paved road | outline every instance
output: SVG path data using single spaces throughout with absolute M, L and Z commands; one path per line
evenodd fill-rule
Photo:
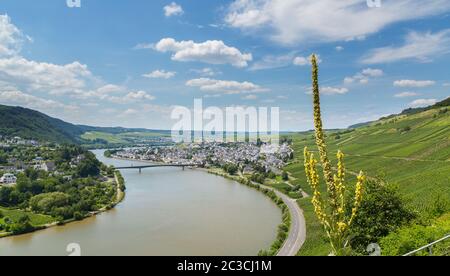
M 288 207 L 290 212 L 291 218 L 291 226 L 289 234 L 282 248 L 278 252 L 277 256 L 296 256 L 298 252 L 304 244 L 306 237 L 306 224 L 303 212 L 299 207 L 295 199 L 293 199 L 286 195 L 270 187 L 261 185 L 263 187 L 274 191 L 284 202 Z

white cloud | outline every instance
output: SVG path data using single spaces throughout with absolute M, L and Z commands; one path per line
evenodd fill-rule
M 54 110 L 53 111 L 60 109 L 69 110 L 76 110 L 78 106 L 72 105 L 66 105 L 59 102 L 53 100 L 45 99 L 28 94 L 22 92 L 16 89 L 12 88 L 6 89 L 2 88 L 0 91 L 0 103 L 4 104 L 13 105 L 18 105 L 29 108 L 36 109 L 42 111 Z
M 409 107 L 414 108 L 425 107 L 433 105 L 437 103 L 437 100 L 435 99 L 419 99 L 414 101 L 409 104 Z
M 384 73 L 381 69 L 377 69 L 367 68 L 368 69 L 364 69 L 362 72 L 363 75 L 371 77 L 380 77 L 384 75 Z
M 448 82 L 442 84 L 444 85 L 442 86 L 446 87 L 450 87 L 450 83 Z
M 307 58 L 303 57 L 297 57 L 293 60 L 293 64 L 299 66 L 304 66 L 308 64 L 309 62 L 309 60 Z
M 24 86 L 28 89 L 33 90 L 44 91 L 55 94 L 62 93 L 71 93 L 77 90 L 85 88 L 88 82 L 94 82 L 95 79 L 87 67 L 87 66 L 76 61 L 72 63 L 64 65 L 59 65 L 48 63 L 28 60 L 22 57 L 17 56 L 9 58 L 0 59 L 0 80 L 6 81 L 17 85 Z
M 152 101 L 156 98 L 144 91 L 137 91 L 135 92 L 130 92 L 127 94 L 123 96 L 111 96 L 102 98 L 102 99 L 118 104 L 126 104 L 139 102 L 146 101 Z
M 154 100 L 155 98 L 155 97 L 151 95 L 144 91 L 139 91 L 135 92 L 131 92 L 127 94 L 124 98 L 126 100 L 136 101 L 143 100 Z
M 147 74 L 144 74 L 143 77 L 150 78 L 156 78 L 169 79 L 175 76 L 176 74 L 176 72 L 170 72 L 163 70 L 156 70 L 152 72 Z
M 435 81 L 427 80 L 398 80 L 394 82 L 394 86 L 397 87 L 403 87 L 422 88 L 427 87 L 435 85 Z
M 124 117 L 133 116 L 139 114 L 139 112 L 137 110 L 133 109 L 129 108 L 131 109 L 128 109 L 118 115 L 119 118 Z
M 291 65 L 293 61 L 295 53 L 288 53 L 290 54 L 275 56 L 276 55 L 271 55 L 265 56 L 260 60 L 256 62 L 251 66 L 250 70 L 256 71 L 259 70 L 263 70 L 279 68 L 285 67 Z
M 111 84 L 107 84 L 107 85 L 102 86 L 97 89 L 96 92 L 99 94 L 104 95 L 108 94 L 121 92 L 127 89 L 121 86 Z
M 154 49 L 154 44 L 150 43 L 141 43 L 137 44 L 137 45 L 133 47 L 133 50 L 141 50 L 150 49 Z
M 164 38 L 157 43 L 154 48 L 160 52 L 170 52 L 174 53 L 171 60 L 187 62 L 185 61 L 201 62 L 211 64 L 230 64 L 236 67 L 244 67 L 248 66 L 248 62 L 252 60 L 252 54 L 242 53 L 236 48 L 227 46 L 223 41 L 217 40 L 209 40 L 202 43 L 196 43 L 192 40 L 188 41 L 177 41 L 172 38 Z
M 344 80 L 344 84 L 348 85 L 357 82 L 361 84 L 365 84 L 369 83 L 370 79 L 373 78 L 380 77 L 384 75 L 384 73 L 381 69 L 377 69 L 367 68 L 358 73 L 351 77 L 346 77 Z
M 307 42 L 322 42 L 352 40 L 374 34 L 388 26 L 399 22 L 441 14 L 450 10 L 450 2 L 446 0 L 421 1 L 409 0 L 383 1 L 383 8 L 368 8 L 366 0 L 282 0 L 235 0 L 228 8 L 225 21 L 229 26 L 241 29 L 246 32 L 256 33 L 269 36 L 274 42 L 285 44 L 297 44 Z
M 404 98 L 418 96 L 419 94 L 415 92 L 400 92 L 402 93 L 398 93 L 393 96 L 396 98 Z
M 198 69 L 192 69 L 191 71 L 204 77 L 211 77 L 222 74 L 220 71 L 217 71 L 211 68 L 206 67 L 208 68 Z
M 348 93 L 349 91 L 349 89 L 344 87 L 336 87 L 330 86 L 320 87 L 320 94 L 325 95 L 343 95 Z M 309 87 L 305 94 L 310 95 L 312 95 L 313 91 L 312 87 Z
M 346 88 L 332 87 L 323 87 L 320 89 L 320 93 L 326 95 L 340 95 L 347 94 L 349 91 L 350 90 Z
M 438 56 L 450 53 L 450 28 L 436 33 L 427 32 L 425 33 L 411 32 L 405 37 L 405 42 L 402 46 L 396 47 L 392 46 L 374 49 L 362 58 L 361 62 L 367 64 L 389 63 L 404 60 L 416 60 L 424 62 L 430 61 Z
M 178 15 L 182 15 L 184 12 L 182 7 L 176 3 L 174 2 L 171 3 L 171 4 L 164 7 L 164 12 L 166 17 L 176 16 Z
M 199 87 L 202 91 L 209 92 L 230 94 L 251 93 L 265 92 L 269 90 L 264 88 L 260 86 L 250 82 L 244 82 L 230 81 L 218 80 L 207 78 L 201 78 L 197 79 L 189 80 L 185 85 L 192 87 Z
M 304 66 L 310 64 L 311 62 L 312 55 L 308 57 L 299 56 L 294 58 L 293 63 L 294 65 L 299 66 Z M 319 63 L 323 62 L 322 61 L 320 57 L 320 55 L 316 55 L 318 64 Z
M 0 15 L 0 56 L 11 56 L 16 54 L 20 52 L 23 42 L 26 40 L 32 41 L 29 37 L 24 35 L 15 25 L 11 23 L 11 20 L 9 16 L 5 14 L 6 15 Z
M 340 52 L 344 50 L 344 47 L 342 46 L 336 46 L 335 49 L 336 51 Z

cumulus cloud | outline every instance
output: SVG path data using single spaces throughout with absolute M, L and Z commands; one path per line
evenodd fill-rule
M 417 60 L 423 62 L 431 61 L 438 56 L 450 53 L 450 28 L 436 33 L 427 32 L 423 33 L 415 32 L 411 32 L 406 36 L 404 44 L 401 46 L 396 47 L 392 46 L 379 48 L 369 51 L 369 53 L 362 58 L 361 62 L 367 64 L 389 63 L 404 60 Z
M 438 101 L 435 99 L 419 99 L 414 101 L 409 104 L 409 107 L 414 108 L 425 107 L 433 105 L 437 103 Z
M 168 17 L 180 15 L 182 15 L 184 12 L 183 8 L 181 6 L 174 2 L 170 3 L 172 4 L 166 6 L 162 9 L 164 9 L 165 16 Z
M 19 28 L 15 27 L 8 16 L 0 15 L 0 104 L 16 105 L 38 110 L 53 116 L 76 123 L 106 125 L 115 124 L 118 114 L 124 115 L 131 114 L 133 110 L 139 110 L 138 116 L 123 117 L 122 123 L 128 126 L 162 127 L 170 123 L 170 117 L 162 123 L 163 116 L 155 116 L 156 113 L 146 107 L 149 102 L 156 98 L 145 91 L 132 90 L 125 86 L 107 83 L 90 71 L 87 65 L 76 61 L 66 64 L 55 64 L 27 59 L 21 55 L 22 42 L 32 41 L 29 37 L 21 32 Z M 120 108 L 113 108 L 114 104 L 128 104 L 129 111 L 121 113 Z M 141 44 L 138 48 L 147 49 L 153 46 Z
M 127 94 L 124 98 L 126 100 L 136 101 L 141 100 L 154 100 L 155 98 L 155 97 L 151 95 L 144 91 L 139 91 L 135 92 L 131 92 Z
M 427 87 L 435 85 L 436 82 L 435 81 L 427 80 L 398 80 L 394 82 L 394 86 L 397 87 L 403 87 L 422 88 Z
M 10 82 L 24 86 L 31 90 L 47 91 L 47 92 L 55 94 L 62 93 L 69 93 L 79 89 L 85 88 L 87 83 L 91 81 L 94 83 L 95 79 L 87 66 L 76 61 L 72 63 L 64 65 L 58 65 L 49 63 L 32 61 L 19 56 L 8 58 L 0 59 L 0 80 Z
M 246 32 L 268 35 L 273 41 L 284 44 L 297 44 L 307 42 L 323 42 L 352 40 L 373 34 L 394 23 L 441 14 L 450 10 L 450 2 L 446 0 L 423 1 L 409 0 L 384 1 L 382 9 L 368 8 L 366 0 L 323 0 L 319 1 L 315 0 L 235 0 L 229 6 L 224 20 L 229 26 L 240 29 Z
M 104 97 L 101 99 L 105 100 L 118 104 L 126 104 L 139 102 L 148 101 L 152 101 L 156 98 L 144 91 L 137 91 L 135 92 L 130 92 L 127 94 L 123 96 L 110 96 Z
M 402 98 L 413 97 L 419 95 L 418 93 L 414 92 L 410 92 L 406 91 L 408 92 L 403 92 L 395 94 L 394 97 L 397 98 Z
M 197 79 L 193 79 L 188 81 L 186 85 L 190 87 L 199 87 L 203 91 L 207 92 L 220 93 L 230 94 L 251 93 L 265 92 L 269 90 L 264 88 L 260 86 L 250 82 L 240 82 L 234 81 L 218 80 L 207 78 L 201 78 Z
M 384 75 L 384 73 L 381 69 L 377 69 L 367 68 L 358 73 L 351 77 L 346 77 L 344 80 L 344 84 L 351 84 L 356 83 L 365 84 L 369 83 L 370 79 L 373 78 L 380 77 Z
M 0 91 L 0 103 L 4 104 L 13 105 L 17 105 L 25 107 L 39 110 L 43 111 L 63 109 L 66 110 L 76 110 L 78 107 L 74 105 L 66 105 L 56 101 L 48 99 L 41 98 L 36 96 L 24 93 L 16 89 L 12 88 L 6 89 L 2 88 Z
M 294 58 L 293 63 L 294 65 L 299 66 L 303 66 L 311 64 L 311 60 L 312 56 L 306 57 L 300 56 L 298 56 Z M 320 57 L 320 55 L 316 55 L 318 64 L 319 63 L 323 62 L 322 61 Z
M 127 88 L 125 88 L 121 86 L 111 84 L 107 84 L 107 85 L 102 86 L 97 89 L 96 92 L 102 95 L 114 93 L 117 93 L 125 90 Z
M 25 40 L 32 40 L 23 34 L 21 30 L 18 29 L 15 25 L 11 23 L 11 18 L 6 14 L 4 15 L 0 15 L 0 57 L 5 56 L 11 56 L 16 54 L 20 52 L 22 45 Z
M 152 72 L 147 74 L 145 74 L 142 76 L 148 78 L 165 79 L 169 79 L 175 76 L 176 74 L 176 72 L 170 72 L 163 70 L 156 70 Z
M 189 41 L 177 41 L 172 38 L 164 38 L 157 43 L 154 47 L 154 49 L 160 52 L 173 52 L 172 60 L 187 62 L 185 61 L 201 62 L 211 64 L 230 64 L 236 67 L 244 67 L 248 66 L 248 62 L 252 60 L 252 55 L 247 53 L 243 53 L 236 48 L 228 46 L 222 41 L 218 40 L 209 40 L 202 43 L 197 43 L 191 40 Z

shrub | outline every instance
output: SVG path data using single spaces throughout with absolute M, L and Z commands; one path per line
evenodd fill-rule
M 50 193 L 42 194 L 35 196 L 30 199 L 30 203 L 29 203 L 32 210 L 36 212 L 49 213 L 55 208 L 56 208 L 68 205 L 69 201 L 69 195 L 60 192 L 56 192 L 54 193 Z
M 430 226 L 415 225 L 404 227 L 382 239 L 381 238 L 380 244 L 382 248 L 382 254 L 386 256 L 397 256 L 406 254 L 442 238 L 450 233 L 450 213 L 436 220 Z M 448 254 L 449 248 L 447 242 L 434 247 L 434 255 Z M 428 255 L 428 251 L 424 251 L 417 254 L 418 255 Z
M 74 212 L 73 216 L 75 220 L 79 220 L 78 221 L 83 219 L 84 217 L 84 216 L 81 212 L 75 211 L 77 212 Z
M 378 243 L 380 239 L 386 236 L 391 232 L 411 222 L 417 215 L 407 208 L 400 195 L 397 188 L 391 185 L 382 185 L 375 181 L 367 181 L 365 188 L 365 195 L 358 214 L 355 218 L 350 231 L 351 239 L 350 244 L 353 250 L 360 254 L 364 254 L 368 245 L 372 243 Z M 351 214 L 351 209 L 347 208 L 347 213 Z

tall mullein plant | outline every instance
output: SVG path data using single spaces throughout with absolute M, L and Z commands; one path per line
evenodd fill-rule
M 345 176 L 344 155 L 340 150 L 337 154 L 337 170 L 333 171 L 332 165 L 329 159 L 327 149 L 321 116 L 320 95 L 318 77 L 318 68 L 317 59 L 314 54 L 312 57 L 312 72 L 314 107 L 314 121 L 316 138 L 316 142 L 319 152 L 321 166 L 323 170 L 323 176 L 326 186 L 327 194 L 325 198 L 321 193 L 319 175 L 317 168 L 319 163 L 315 158 L 313 153 L 309 152 L 307 147 L 304 151 L 305 170 L 308 181 L 312 188 L 313 192 L 312 202 L 314 206 L 316 215 L 319 220 L 324 227 L 329 238 L 334 255 L 339 256 L 350 254 L 349 241 L 349 229 L 356 216 L 362 200 L 363 194 L 363 186 L 367 178 L 362 171 L 357 178 L 355 196 L 352 203 L 353 205 L 351 214 L 346 214 L 346 204 L 345 195 L 347 191 L 345 184 Z

